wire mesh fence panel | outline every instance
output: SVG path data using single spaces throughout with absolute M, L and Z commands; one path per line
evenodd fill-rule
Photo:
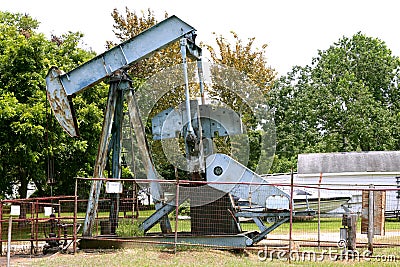
M 112 208 L 111 199 L 104 189 L 99 200 L 96 221 L 93 225 L 93 235 L 116 234 L 127 237 L 131 234 L 153 236 L 157 234 L 168 235 L 180 237 L 193 236 L 222 235 L 234 235 L 250 232 L 261 232 L 267 228 L 271 227 L 287 215 L 280 213 L 285 207 L 285 202 L 291 194 L 291 187 L 287 184 L 246 184 L 247 197 L 242 198 L 243 194 L 235 195 L 235 190 L 240 184 L 225 184 L 232 189 L 228 193 L 217 189 L 206 182 L 174 181 L 130 181 L 122 180 L 124 184 L 128 184 L 128 188 L 132 188 L 132 184 L 138 187 L 134 195 L 124 192 L 119 199 L 118 224 L 114 233 L 110 232 L 110 212 Z M 368 186 L 338 185 L 328 185 L 322 183 L 318 185 L 301 185 L 297 184 L 293 186 L 293 212 L 292 224 L 287 220 L 267 235 L 263 242 L 278 241 L 288 244 L 288 240 L 292 239 L 300 245 L 308 246 L 314 244 L 335 244 L 341 240 L 340 229 L 346 227 L 343 223 L 343 215 L 348 214 L 357 214 L 357 239 L 361 245 L 366 243 L 366 235 L 361 233 L 361 194 Z M 395 245 L 399 243 L 399 223 L 396 217 L 385 219 L 385 235 L 375 236 L 374 243 L 378 245 L 389 243 Z M 389 196 L 386 207 L 396 207 L 398 200 L 396 196 L 397 192 L 389 188 L 380 188 Z M 275 201 L 277 209 L 266 209 L 267 203 L 253 202 L 257 198 L 256 194 L 264 195 L 266 202 L 272 197 Z M 243 217 L 237 216 L 243 214 L 260 213 L 259 218 L 264 226 L 263 228 L 250 216 Z M 279 196 L 268 194 L 271 185 L 287 193 Z M 153 198 L 151 192 L 155 186 L 160 193 L 158 199 Z M 79 207 L 78 217 L 83 217 L 84 202 Z M 162 217 L 168 227 L 162 227 Z M 288 236 L 290 225 L 292 229 L 292 235 Z M 146 227 L 142 227 L 143 223 L 148 223 Z M 393 211 L 387 209 L 386 214 Z
M 357 249 L 366 249 L 371 242 L 376 251 L 390 252 L 400 258 L 400 223 L 398 215 L 398 188 L 376 185 L 372 188 L 368 185 L 324 184 L 250 183 L 221 183 L 217 186 L 207 182 L 121 179 L 123 189 L 115 201 L 114 193 L 107 192 L 106 183 L 103 184 L 96 207 L 96 215 L 91 227 L 91 237 L 112 240 L 135 240 L 135 244 L 188 245 L 210 246 L 219 248 L 234 247 L 264 246 L 303 250 L 315 247 L 337 249 L 341 242 L 348 242 L 350 235 L 354 234 Z M 12 233 L 12 243 L 15 249 L 19 247 L 24 248 L 26 253 L 37 253 L 46 248 L 57 248 L 65 246 L 79 238 L 83 239 L 82 228 L 88 218 L 87 211 L 89 201 L 81 191 L 77 196 L 58 198 L 49 198 L 1 201 L 1 236 L 2 252 L 5 252 L 9 219 L 12 206 L 19 206 L 20 215 L 13 218 Z M 375 200 L 372 212 L 374 229 L 382 229 L 379 233 L 375 231 L 372 237 L 368 234 L 368 212 L 365 208 L 365 195 L 373 195 Z M 271 186 L 279 188 L 280 195 L 271 194 Z M 224 191 L 216 188 L 231 188 Z M 78 183 L 88 183 L 78 179 Z M 154 198 L 155 189 L 158 195 Z M 293 205 L 287 205 L 292 200 Z
M 1 249 L 2 254 L 6 253 L 10 223 L 12 220 L 11 233 L 11 244 L 10 248 L 13 253 L 32 254 L 42 252 L 46 253 L 50 247 L 55 250 L 68 247 L 74 239 L 74 216 L 67 216 L 62 212 L 60 204 L 62 200 L 74 199 L 74 196 L 64 197 L 49 197 L 9 200 L 3 200 L 1 203 L 1 218 L 0 222 L 1 228 Z

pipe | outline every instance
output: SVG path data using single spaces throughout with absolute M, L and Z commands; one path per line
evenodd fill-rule
M 186 111 L 188 126 L 187 125 L 188 133 L 189 134 L 193 134 L 194 132 L 192 125 L 191 118 L 190 99 L 190 95 L 188 81 L 187 65 L 186 50 L 187 41 L 186 38 L 182 38 L 180 41 L 181 52 L 182 58 L 182 62 L 184 78 L 185 88 L 185 97 Z

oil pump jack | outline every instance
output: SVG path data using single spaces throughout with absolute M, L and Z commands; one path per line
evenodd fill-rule
M 212 147 L 203 145 L 203 140 L 214 138 L 217 133 L 219 136 L 241 134 L 243 126 L 240 118 L 234 111 L 222 108 L 216 109 L 206 104 L 203 97 L 201 103 L 190 99 L 187 68 L 187 57 L 194 59 L 197 63 L 200 92 L 204 97 L 203 81 L 202 50 L 195 43 L 195 29 L 175 16 L 171 16 L 147 30 L 101 54 L 66 74 L 55 67 L 51 68 L 46 78 L 48 98 L 55 116 L 66 132 L 73 137 L 79 137 L 79 132 L 72 101 L 75 95 L 106 79 L 109 83 L 109 93 L 93 176 L 97 178 L 103 178 L 108 155 L 112 155 L 112 178 L 121 178 L 121 153 L 123 109 L 124 98 L 126 99 L 131 125 L 135 135 L 149 184 L 151 194 L 155 202 L 156 211 L 139 226 L 145 233 L 159 222 L 162 233 L 167 234 L 172 231 L 167 215 L 175 210 L 176 204 L 180 204 L 189 197 L 193 203 L 196 197 L 189 194 L 178 199 L 165 200 L 162 187 L 155 180 L 160 179 L 154 167 L 147 143 L 143 124 L 131 82 L 125 71 L 128 67 L 174 42 L 180 40 L 182 59 L 182 74 L 184 79 L 185 95 L 186 100 L 177 108 L 170 108 L 156 115 L 152 120 L 153 139 L 160 140 L 175 137 L 176 132 L 180 132 L 184 139 L 188 166 L 188 179 L 225 182 L 228 184 L 212 183 L 205 186 L 205 190 L 211 194 L 220 193 L 219 199 L 206 205 L 195 206 L 191 204 L 191 230 L 194 235 L 202 235 L 222 233 L 240 236 L 239 243 L 248 246 L 260 241 L 270 232 L 289 219 L 289 195 L 276 187 L 269 184 L 260 176 L 227 155 L 212 153 Z M 92 229 L 97 213 L 99 197 L 102 186 L 102 180 L 94 180 L 91 187 L 85 220 L 83 227 L 83 236 L 92 236 Z M 252 212 L 238 211 L 233 208 L 231 196 L 244 199 L 251 198 L 251 202 L 265 208 L 264 212 L 256 214 Z M 252 218 L 259 228 L 259 233 L 248 235 L 241 233 L 238 217 Z M 117 226 L 119 205 L 119 195 L 114 193 L 111 204 L 110 221 L 111 225 Z M 271 226 L 266 228 L 260 217 L 279 215 L 281 219 Z M 218 214 L 220 218 L 216 220 L 209 216 L 211 211 Z M 271 215 L 267 210 L 280 211 Z M 232 182 L 240 183 L 232 187 Z M 250 183 L 258 183 L 256 187 Z M 205 149 L 209 150 L 205 155 Z M 226 210 L 231 211 L 227 215 Z

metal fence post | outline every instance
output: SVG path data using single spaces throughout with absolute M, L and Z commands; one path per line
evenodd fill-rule
M 322 171 L 320 174 L 318 186 L 318 218 L 318 249 L 320 249 L 321 233 L 321 219 L 320 212 L 321 214 L 320 197 L 320 188 L 322 180 L 323 174 L 322 176 Z
M 174 252 L 175 254 L 177 250 L 178 236 L 178 221 L 179 203 L 179 179 L 177 178 L 176 184 L 176 188 L 175 205 L 176 205 L 175 210 L 175 217 L 174 242 Z
M 36 224 L 34 223 L 35 219 L 35 206 L 34 202 L 29 202 L 31 211 L 31 232 L 30 245 L 31 243 L 30 253 L 31 255 L 34 254 L 35 250 L 34 239 L 35 241 L 35 230 Z
M 76 248 L 77 232 L 77 215 L 78 211 L 77 206 L 78 206 L 77 201 L 77 194 L 78 180 L 76 177 L 75 182 L 74 200 L 74 206 L 73 231 L 73 251 L 74 255 L 76 252 Z
M 289 206 L 290 214 L 289 223 L 290 221 L 289 230 L 289 249 L 288 257 L 289 264 L 291 261 L 291 256 L 292 240 L 293 221 L 293 209 L 294 211 L 293 202 L 293 191 L 294 183 L 293 185 L 294 180 L 293 167 L 291 170 L 291 174 L 290 191 L 290 199 Z
M 373 252 L 373 246 L 374 226 L 374 190 L 373 192 L 374 185 L 372 184 L 368 187 L 370 188 L 369 192 L 368 207 L 368 249 L 372 255 Z
M 39 230 L 39 202 L 37 199 L 34 205 L 35 205 L 35 217 L 36 215 L 35 224 L 35 236 L 36 246 L 34 250 L 34 251 L 36 255 L 38 250 L 39 244 L 39 238 L 38 234 Z
M 3 255 L 2 250 L 3 252 L 2 247 L 3 241 L 2 234 L 3 218 L 3 201 L 1 201 L 0 204 L 0 255 L 1 257 Z
M 8 233 L 7 250 L 7 267 L 11 266 L 10 265 L 10 261 L 11 245 L 11 241 L 12 225 L 12 215 L 10 215 L 9 218 Z

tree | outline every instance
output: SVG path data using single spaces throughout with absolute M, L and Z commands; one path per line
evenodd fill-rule
M 262 45 L 261 49 L 254 47 L 255 38 L 249 38 L 247 43 L 243 42 L 233 30 L 232 33 L 234 44 L 232 44 L 225 38 L 221 35 L 217 35 L 215 40 L 218 48 L 216 51 L 211 45 L 205 45 L 211 54 L 212 62 L 211 71 L 213 75 L 213 85 L 207 92 L 211 98 L 217 99 L 239 113 L 247 129 L 247 136 L 251 153 L 250 154 L 248 163 L 242 153 L 238 154 L 237 160 L 245 164 L 250 168 L 259 172 L 267 172 L 272 164 L 272 156 L 275 151 L 274 143 L 269 141 L 275 140 L 275 132 L 273 118 L 270 117 L 270 111 L 267 105 L 267 94 L 271 88 L 276 78 L 276 71 L 267 64 L 266 55 L 266 44 Z M 231 146 L 238 141 L 228 142 Z M 243 142 L 239 141 L 238 147 L 242 146 Z M 255 100 L 259 103 L 251 103 Z M 231 141 L 232 137 L 227 138 Z M 223 70 L 221 73 L 221 65 Z M 234 139 L 238 140 L 236 136 Z
M 399 58 L 393 55 L 383 41 L 357 33 L 351 38 L 344 37 L 325 51 L 319 51 L 318 56 L 312 60 L 311 66 L 299 67 L 294 67 L 291 72 L 279 79 L 270 95 L 272 106 L 276 109 L 275 118 L 278 132 L 277 143 L 278 157 L 285 161 L 289 160 L 295 165 L 295 157 L 298 153 L 317 152 L 336 152 L 382 150 L 399 150 L 399 97 L 398 84 L 400 72 Z
M 51 40 L 47 40 L 44 35 L 36 32 L 39 22 L 26 15 L 0 12 L 0 174 L 2 179 L 0 190 L 3 196 L 10 193 L 13 185 L 19 186 L 19 197 L 23 198 L 27 197 L 27 187 L 30 181 L 36 185 L 38 195 L 44 195 L 49 193 L 47 182 L 48 159 L 54 159 L 54 168 L 58 174 L 56 178 L 55 192 L 72 193 L 74 187 L 71 181 L 76 176 L 85 174 L 90 170 L 89 165 L 93 164 L 97 148 L 97 143 L 89 142 L 98 129 L 101 124 L 101 101 L 95 102 L 100 104 L 90 106 L 85 103 L 87 99 L 101 98 L 101 92 L 77 98 L 76 102 L 78 109 L 78 121 L 84 126 L 82 132 L 83 138 L 79 140 L 73 140 L 67 137 L 60 127 L 56 126 L 47 106 L 45 87 L 45 77 L 50 67 L 55 65 L 67 71 L 92 57 L 94 53 L 77 48 L 83 34 L 71 32 L 60 37 L 53 36 Z
M 229 66 L 241 73 L 245 74 L 261 91 L 264 96 L 267 94 L 276 78 L 276 71 L 268 65 L 266 58 L 266 52 L 267 44 L 262 44 L 261 49 L 257 48 L 254 48 L 255 37 L 249 38 L 245 45 L 236 33 L 232 31 L 231 33 L 234 40 L 234 46 L 225 38 L 221 35 L 216 35 L 215 39 L 218 49 L 217 51 L 210 45 L 205 45 L 209 51 L 213 62 L 217 64 Z

